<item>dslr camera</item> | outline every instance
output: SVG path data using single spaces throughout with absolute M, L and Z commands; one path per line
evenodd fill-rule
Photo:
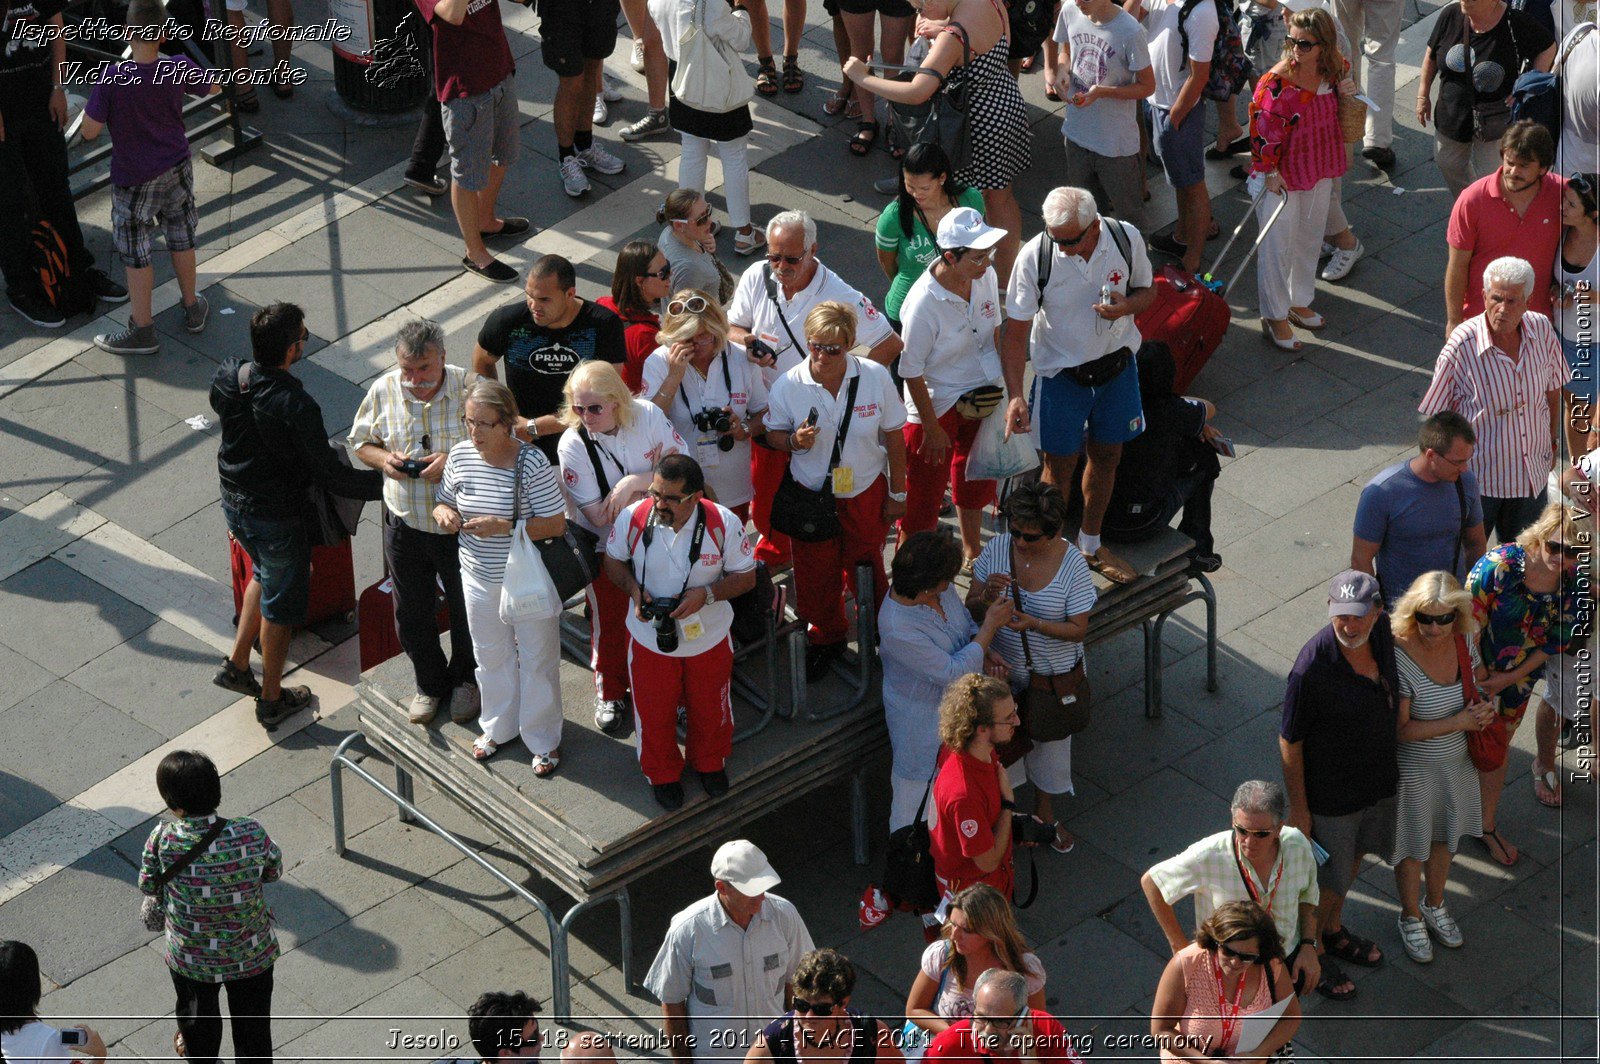
M 642 618 L 651 624 L 655 630 L 658 651 L 663 654 L 670 654 L 676 651 L 679 645 L 677 622 L 671 615 L 680 603 L 680 599 L 675 597 L 656 597 L 645 600 L 640 606 L 639 611 Z
M 731 435 L 733 422 L 730 412 L 721 408 L 706 408 L 692 415 L 694 426 L 699 432 L 715 432 L 719 434 L 717 445 L 720 451 L 729 452 L 737 443 Z
M 1030 815 L 1013 811 L 1012 818 L 1013 845 L 1044 845 L 1055 841 L 1055 826 L 1039 822 Z

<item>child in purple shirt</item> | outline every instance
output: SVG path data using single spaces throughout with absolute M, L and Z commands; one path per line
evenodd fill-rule
M 114 140 L 110 175 L 113 186 L 112 224 L 115 247 L 125 263 L 131 303 L 128 327 L 119 333 L 96 335 L 94 344 L 110 353 L 120 355 L 156 354 L 160 347 L 153 322 L 151 245 L 158 223 L 163 227 L 183 300 L 185 330 L 197 334 L 204 329 L 210 307 L 196 289 L 196 210 L 191 159 L 183 117 L 184 95 L 205 96 L 221 91 L 221 84 L 208 84 L 203 70 L 189 58 L 162 56 L 159 51 L 167 14 L 163 0 L 132 0 L 127 11 L 132 58 L 107 68 L 89 96 L 81 129 L 85 141 L 97 138 L 102 128 L 110 128 Z

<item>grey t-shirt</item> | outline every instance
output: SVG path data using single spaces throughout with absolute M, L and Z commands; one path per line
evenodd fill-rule
M 1558 143 L 1559 173 L 1568 173 L 1573 171 L 1594 172 L 1600 155 L 1600 30 L 1589 30 L 1573 47 L 1564 60 L 1561 75 L 1564 98 L 1562 132 Z
M 659 249 L 667 261 L 671 271 L 670 284 L 673 295 L 685 289 L 696 289 L 706 293 L 715 299 L 719 296 L 720 278 L 713 255 L 687 245 L 677 239 L 669 222 L 659 235 L 657 243 Z
M 1063 3 L 1053 40 L 1069 45 L 1074 93 L 1095 85 L 1120 87 L 1135 83 L 1137 72 L 1151 65 L 1146 32 L 1138 21 L 1121 9 L 1104 25 L 1096 23 L 1080 11 L 1075 3 Z M 1134 156 L 1140 151 L 1136 100 L 1100 99 L 1083 108 L 1067 102 L 1062 130 L 1065 140 L 1106 157 Z

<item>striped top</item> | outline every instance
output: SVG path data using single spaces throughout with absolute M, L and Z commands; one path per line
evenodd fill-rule
M 218 983 L 256 976 L 271 968 L 279 951 L 262 885 L 281 878 L 282 853 L 255 819 L 244 817 L 232 819 L 210 846 L 167 884 L 162 894 L 166 917 L 167 964 L 178 973 L 198 982 Z M 145 846 L 138 887 L 144 894 L 157 895 L 156 878 L 191 849 L 215 822 L 215 815 L 157 824 Z
M 423 402 L 412 398 L 401 385 L 399 367 L 392 368 L 374 380 L 358 410 L 346 441 L 351 449 L 370 443 L 414 458 L 448 451 L 465 438 L 463 393 L 467 372 L 460 367 L 445 365 L 443 385 L 431 401 Z M 430 515 L 436 502 L 436 484 L 419 477 L 400 480 L 385 476 L 383 483 L 383 501 L 388 510 L 403 523 L 416 530 L 437 534 L 442 532 Z
M 1480 314 L 1465 321 L 1453 331 L 1437 359 L 1433 380 L 1418 409 L 1426 417 L 1450 409 L 1469 419 L 1478 440 L 1469 468 L 1477 475 L 1481 495 L 1494 498 L 1518 498 L 1536 495 L 1543 487 L 1554 462 L 1554 443 L 1548 394 L 1559 390 L 1571 376 L 1549 317 L 1530 310 L 1522 317 L 1520 352 L 1515 359 L 1493 344 L 1484 315 Z
M 1077 547 L 1069 545 L 1061 564 L 1049 583 L 1038 591 L 1013 590 L 1021 612 L 1046 621 L 1059 621 L 1091 611 L 1098 598 L 1086 562 Z M 1043 675 L 1062 675 L 1073 670 L 1085 652 L 1082 644 L 1052 639 L 1036 632 L 1028 634 L 1028 645 L 1035 671 Z M 974 564 L 973 585 L 982 585 L 991 573 L 1010 573 L 1011 536 L 1007 532 L 992 537 Z M 1026 682 L 1028 670 L 1020 633 L 1001 627 L 991 646 L 1007 661 L 1014 681 Z
M 464 517 L 486 516 L 513 519 L 515 470 L 489 465 L 469 440 L 451 447 L 437 495 L 439 502 L 454 508 Z M 521 520 L 564 514 L 567 507 L 556 471 L 538 447 L 523 446 L 518 457 L 522 465 L 521 507 L 515 507 Z M 463 531 L 459 537 L 461 567 L 484 584 L 500 584 L 513 536 L 477 536 Z
M 1249 106 L 1249 126 L 1254 172 L 1278 171 L 1288 190 L 1307 191 L 1321 180 L 1341 176 L 1347 168 L 1347 156 L 1338 117 L 1338 95 L 1325 83 L 1316 92 L 1298 87 L 1274 71 L 1261 76 Z

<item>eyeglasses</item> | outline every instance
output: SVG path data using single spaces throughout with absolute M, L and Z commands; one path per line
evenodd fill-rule
M 1219 943 L 1219 949 L 1225 954 L 1247 964 L 1261 964 L 1265 959 L 1264 954 L 1254 953 L 1248 953 L 1235 950 L 1225 943 Z
M 673 505 L 681 504 L 687 500 L 689 496 L 674 494 L 667 494 L 659 491 L 653 488 L 646 489 L 646 494 L 655 501 L 667 503 Z
M 1017 725 L 1021 724 L 1019 715 L 1014 709 L 1011 714 L 1005 717 L 1000 717 L 992 718 L 986 721 L 980 722 L 980 726 Z
M 1025 1005 L 1017 1014 L 1009 1016 L 1002 1016 L 998 1017 L 973 1015 L 972 1020 L 972 1026 L 981 1025 L 989 1029 L 1008 1030 L 1015 1027 L 1029 1015 L 1029 1009 Z
M 673 300 L 667 305 L 668 314 L 677 315 L 685 313 L 698 314 L 705 313 L 709 306 L 708 300 L 700 296 L 692 296 L 686 299 Z
M 1458 610 L 1453 610 L 1440 614 L 1430 614 L 1419 612 L 1414 613 L 1415 620 L 1419 625 L 1444 626 L 1453 625 L 1458 617 Z
M 766 259 L 770 264 L 775 265 L 780 263 L 785 263 L 792 266 L 797 265 L 805 259 L 805 254 L 797 256 L 789 256 L 772 253 L 766 254 Z
M 1455 467 L 1464 469 L 1469 465 L 1472 457 L 1470 454 L 1465 458 L 1459 460 L 1453 459 L 1442 453 L 1430 448 L 1431 453 L 1432 453 L 1441 460 Z
M 1062 238 L 1051 235 L 1050 239 L 1057 248 L 1065 252 L 1070 250 L 1082 244 L 1093 229 L 1094 223 L 1091 222 L 1089 226 L 1085 227 L 1076 237 L 1068 238 Z
M 1296 51 L 1303 52 L 1311 50 L 1319 45 L 1318 41 L 1301 38 L 1288 37 L 1285 42 Z
M 1265 839 L 1279 834 L 1278 829 L 1262 830 L 1256 830 L 1250 829 L 1234 823 L 1233 829 L 1238 836 L 1260 839 Z
M 607 410 L 607 404 L 603 403 L 597 403 L 586 405 L 573 404 L 572 409 L 581 415 L 594 416 L 598 416 Z
M 489 421 L 476 420 L 471 418 L 463 418 L 463 422 L 469 430 L 475 429 L 483 431 L 487 431 L 505 423 L 499 420 Z
M 811 350 L 819 354 L 831 356 L 836 356 L 840 354 L 845 350 L 845 346 L 841 344 L 827 344 L 811 341 L 809 343 Z
M 301 337 L 296 341 L 301 344 L 305 344 L 309 340 L 310 334 L 308 330 L 304 329 L 303 328 Z
M 796 996 L 792 1001 L 795 1013 L 805 1013 L 820 1017 L 828 1017 L 832 1015 L 835 1009 L 839 1007 L 836 1002 L 813 1002 Z
M 1008 530 L 1011 536 L 1015 539 L 1027 543 L 1034 543 L 1044 539 L 1053 537 L 1054 533 L 1043 531 L 1030 533 L 1021 531 L 1014 527 L 1009 527 Z
M 653 278 L 664 281 L 669 280 L 671 275 L 671 266 L 668 264 L 655 271 L 645 271 L 641 276 L 647 278 Z
M 713 211 L 709 206 L 699 217 L 693 219 L 693 224 L 697 225 L 704 225 L 711 221 L 713 215 Z

